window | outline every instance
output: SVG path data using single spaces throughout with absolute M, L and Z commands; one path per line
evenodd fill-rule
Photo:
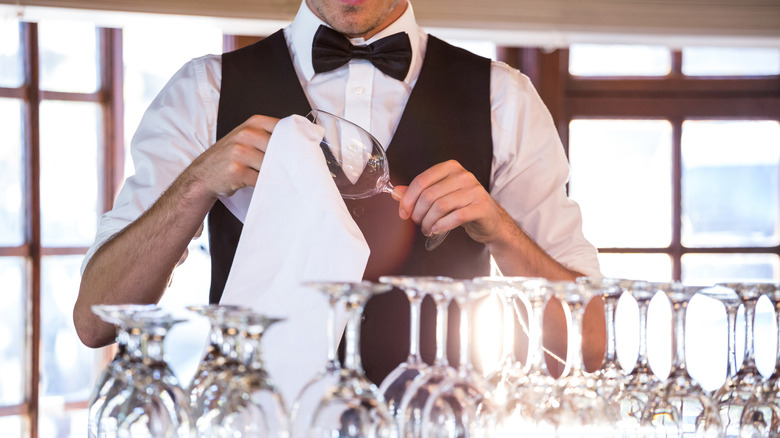
M 211 29 L 176 26 L 171 22 L 162 36 L 160 29 L 127 30 L 128 62 L 124 67 L 122 30 L 97 28 L 91 23 L 44 21 L 36 24 L 5 20 L 0 21 L 0 145 L 0 196 L 0 279 L 3 283 L 4 298 L 0 306 L 0 371 L 4 376 L 0 383 L 0 425 L 4 437 L 57 437 L 86 436 L 88 397 L 112 349 L 91 350 L 81 344 L 73 327 L 72 312 L 79 286 L 81 261 L 95 235 L 98 216 L 111 206 L 124 176 L 124 114 L 133 132 L 142 112 L 175 70 L 192 57 L 221 52 L 222 33 Z M 174 51 L 162 44 L 150 44 L 150 36 L 178 45 Z M 124 72 L 132 78 L 135 89 L 122 87 Z M 180 280 L 176 285 L 183 290 L 193 285 Z M 191 260 L 202 260 L 204 255 L 191 252 Z M 164 54 L 166 63 L 153 62 L 160 59 L 155 53 Z M 194 261 L 188 268 L 202 272 Z
M 778 117 L 780 49 L 687 48 L 679 52 L 660 47 L 574 45 L 560 63 L 569 65 L 562 95 L 562 137 L 567 139 L 571 168 L 570 194 L 583 208 L 586 235 L 599 247 L 604 275 L 659 280 L 677 279 L 698 285 L 729 281 L 778 281 L 780 277 L 780 198 L 778 180 L 780 173 L 780 121 Z
M 0 157 L 4 202 L 0 208 L 0 271 L 6 298 L 0 306 L 0 368 L 8 376 L 0 387 L 0 414 L 5 436 L 64 436 L 86 434 L 85 410 L 92 385 L 102 367 L 106 351 L 87 349 L 77 338 L 71 316 L 78 289 L 80 260 L 94 236 L 98 214 L 108 207 L 113 196 L 113 143 L 107 128 L 116 114 L 110 45 L 116 40 L 116 32 L 85 23 L 49 21 L 38 24 L 3 21 L 0 25 L 0 63 L 4 67 L 0 78 L 0 113 L 3 148 Z

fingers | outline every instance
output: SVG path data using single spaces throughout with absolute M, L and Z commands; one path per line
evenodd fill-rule
M 269 140 L 278 120 L 271 117 L 257 115 L 251 117 L 230 132 L 207 150 L 193 162 L 189 170 L 194 173 L 197 179 L 203 182 L 212 196 L 219 197 L 230 196 L 241 188 L 256 185 L 258 175 L 262 165 Z
M 402 197 L 399 207 L 399 214 L 402 219 L 411 219 L 420 225 L 424 234 L 441 233 L 472 221 L 479 220 L 486 210 L 486 202 L 490 197 L 474 176 L 455 161 L 448 161 L 434 166 L 424 172 L 414 179 Z

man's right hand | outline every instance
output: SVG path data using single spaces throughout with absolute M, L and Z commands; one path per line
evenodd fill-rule
M 222 196 L 229 196 L 242 187 L 255 186 L 271 134 L 278 120 L 270 117 L 253 116 L 225 136 L 195 159 L 174 181 L 147 211 L 100 247 L 85 268 L 73 314 L 76 330 L 83 343 L 91 347 L 99 347 L 114 341 L 115 327 L 102 321 L 91 312 L 91 306 L 97 304 L 152 304 L 158 302 L 166 289 L 170 276 L 216 200 Z
M 242 187 L 255 186 L 271 134 L 279 119 L 257 115 L 250 118 L 225 136 L 202 154 L 187 168 L 182 177 L 191 178 L 202 183 L 207 195 L 215 199 L 221 197 L 229 197 Z

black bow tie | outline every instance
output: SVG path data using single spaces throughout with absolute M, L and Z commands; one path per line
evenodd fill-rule
M 342 66 L 354 58 L 359 59 L 367 59 L 378 69 L 389 76 L 401 81 L 405 78 L 409 68 L 412 56 L 411 45 L 407 34 L 403 32 L 397 33 L 381 39 L 369 45 L 354 45 L 343 35 L 328 27 L 321 24 L 314 36 L 312 51 L 312 63 L 316 73 L 326 72 Z

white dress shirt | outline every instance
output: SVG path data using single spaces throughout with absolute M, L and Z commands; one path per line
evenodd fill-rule
M 565 187 L 569 174 L 569 165 L 550 114 L 527 77 L 517 70 L 499 62 L 493 62 L 491 68 L 491 112 L 493 155 L 490 193 L 538 245 L 564 266 L 590 276 L 600 276 L 596 249 L 583 237 L 580 207 L 566 196 Z M 184 169 L 199 155 L 216 142 L 216 124 L 221 82 L 221 55 L 207 55 L 190 61 L 175 74 L 148 108 L 132 140 L 131 151 L 136 173 L 127 179 L 112 209 L 101 217 L 95 242 L 85 258 L 82 270 L 97 248 L 150 207 Z M 366 60 L 354 60 L 331 72 L 315 74 L 311 63 L 312 39 L 321 21 L 302 3 L 294 21 L 283 30 L 297 75 L 311 106 L 341 115 L 370 130 L 385 147 L 389 144 L 420 71 L 424 57 L 428 35 L 416 22 L 411 4 L 400 18 L 369 40 L 353 39 L 354 44 L 369 44 L 377 39 L 399 32 L 406 32 L 410 38 L 413 54 L 410 69 L 404 81 L 395 80 L 375 68 Z

